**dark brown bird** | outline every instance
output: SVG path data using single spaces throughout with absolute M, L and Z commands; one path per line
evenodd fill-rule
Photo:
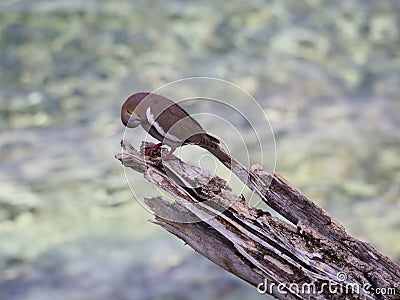
M 195 119 L 188 114 L 182 107 L 165 97 L 156 94 L 145 92 L 141 92 L 132 95 L 123 103 L 121 110 L 121 120 L 124 125 L 130 128 L 134 128 L 140 125 L 152 136 L 161 142 L 150 149 L 150 156 L 154 149 L 159 147 L 163 144 L 168 145 L 172 149 L 161 159 L 168 159 L 170 155 L 174 152 L 176 148 L 188 144 L 197 145 L 207 150 L 214 155 L 225 165 L 230 168 L 231 158 L 220 148 L 220 141 L 216 138 L 208 134 Z

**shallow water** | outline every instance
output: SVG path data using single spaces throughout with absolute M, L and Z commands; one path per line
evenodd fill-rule
M 90 1 L 83 4 L 77 1 L 7 1 L 0 3 L 0 53 L 0 93 L 0 299 L 195 299 L 259 299 L 256 290 L 208 262 L 173 237 L 146 220 L 153 218 L 133 197 L 126 183 L 122 167 L 114 158 L 124 131 L 119 119 L 120 104 L 133 92 L 152 90 L 172 81 L 191 76 L 210 76 L 230 81 L 242 87 L 256 98 L 271 121 L 277 143 L 276 169 L 343 224 L 348 232 L 370 243 L 396 261 L 400 261 L 400 187 L 400 39 L 399 1 L 340 1 L 330 4 L 319 1 L 251 1 L 245 4 L 241 2 L 171 1 Z M 226 143 L 240 155 L 242 147 L 220 123 L 205 119 L 202 124 L 214 134 L 225 138 Z M 140 198 L 159 193 L 139 175 L 128 173 L 135 195 Z M 260 111 L 232 94 L 228 100 L 247 116 Z M 245 123 L 237 128 L 247 139 L 253 163 L 258 152 L 249 129 Z M 261 137 L 267 158 L 264 167 L 273 166 L 271 137 L 266 133 Z M 138 128 L 126 137 L 138 147 L 144 135 Z M 181 157 L 188 158 L 196 150 L 182 149 Z M 195 112 L 209 109 L 199 104 L 192 107 Z M 216 114 L 224 117 L 225 109 L 218 109 Z M 218 96 L 226 96 L 228 92 L 217 90 Z

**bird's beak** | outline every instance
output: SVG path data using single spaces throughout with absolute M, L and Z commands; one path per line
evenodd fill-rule
M 137 119 L 131 116 L 128 120 L 127 125 L 127 127 L 132 128 L 134 128 L 140 125 L 140 121 Z

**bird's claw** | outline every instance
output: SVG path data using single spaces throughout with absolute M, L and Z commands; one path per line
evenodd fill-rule
M 169 153 L 163 154 L 160 156 L 156 157 L 151 160 L 157 164 L 155 165 L 160 165 L 165 161 L 171 160 L 175 160 L 177 158 L 173 156 L 172 157 L 172 153 L 171 151 L 167 152 Z
M 152 157 L 155 150 L 161 149 L 160 148 L 162 145 L 162 143 L 159 143 L 157 144 L 146 147 L 144 152 L 146 156 L 148 156 Z

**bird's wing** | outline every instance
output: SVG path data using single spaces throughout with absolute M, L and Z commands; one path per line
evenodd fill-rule
M 153 100 L 149 107 L 147 115 L 149 122 L 153 121 L 154 122 L 153 126 L 165 137 L 171 140 L 183 143 L 195 134 L 206 134 L 204 130 L 199 123 L 177 104 L 170 100 L 164 97 L 160 97 Z

